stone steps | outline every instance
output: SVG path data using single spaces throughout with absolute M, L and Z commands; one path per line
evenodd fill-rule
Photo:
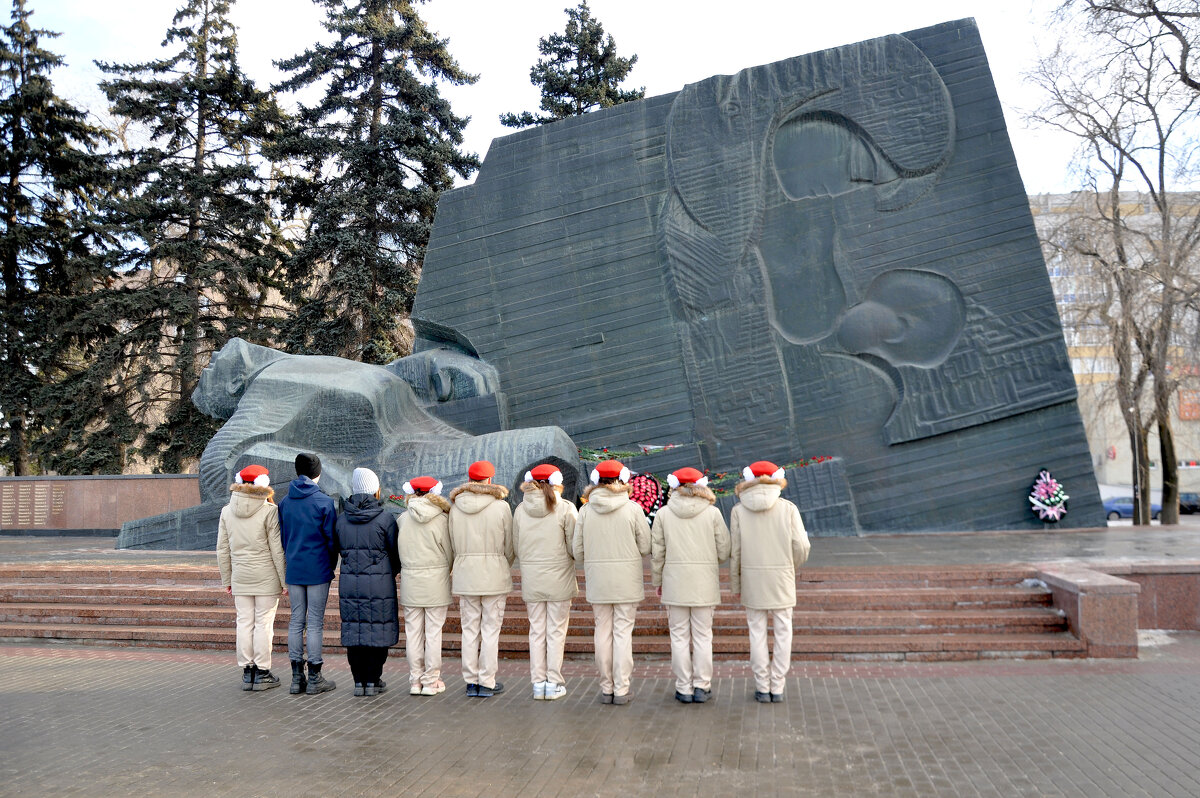
M 1085 646 L 1066 631 L 1066 620 L 1052 605 L 1052 593 L 1033 579 L 1037 572 L 1022 566 L 947 566 L 906 568 L 900 566 L 880 569 L 841 568 L 805 569 L 797 579 L 798 604 L 794 612 L 793 655 L 802 659 L 969 659 L 993 657 L 1075 657 L 1085 655 Z M 86 644 L 231 649 L 234 642 L 234 608 L 220 584 L 215 566 L 0 566 L 0 640 L 55 640 Z M 650 586 L 646 570 L 646 599 L 639 609 L 635 633 L 635 653 L 647 656 L 670 656 L 667 613 Z M 714 617 L 714 652 L 720 656 L 743 658 L 748 654 L 744 611 L 726 588 Z M 528 619 L 517 578 L 506 609 L 500 652 L 507 657 L 527 657 Z M 584 657 L 592 652 L 593 615 L 582 593 L 573 606 L 567 642 L 567 653 Z M 445 651 L 452 656 L 460 650 L 460 628 L 456 602 L 449 611 L 443 637 Z M 336 580 L 326 615 L 325 644 L 340 649 Z M 276 646 L 282 650 L 288 618 L 287 597 L 282 598 L 276 620 Z
M 1040 608 L 1007 608 L 996 610 L 921 610 L 879 611 L 870 613 L 844 612 L 797 611 L 792 614 L 795 634 L 927 634 L 970 631 L 983 632 L 1002 630 L 1014 632 L 1063 631 L 1066 623 L 1059 614 Z M 71 601 L 28 602 L 0 601 L 0 623 L 62 625 L 76 624 L 133 625 L 202 628 L 228 628 L 235 622 L 235 612 L 232 606 L 167 605 L 159 606 L 136 603 L 79 603 Z M 744 637 L 748 634 L 743 611 L 739 608 L 723 608 L 714 614 L 714 634 Z M 651 634 L 667 628 L 667 612 L 663 609 L 641 609 L 638 614 L 635 634 Z M 594 629 L 592 613 L 586 604 L 579 603 L 572 608 L 568 636 L 592 636 Z M 505 614 L 504 630 L 522 634 L 528 633 L 528 616 L 524 609 L 508 607 Z M 326 612 L 325 629 L 340 630 L 340 618 L 335 607 Z M 290 613 L 284 606 L 276 615 L 276 628 L 282 633 L 286 628 Z M 444 627 L 446 632 L 458 632 L 461 628 L 457 614 L 450 614 Z

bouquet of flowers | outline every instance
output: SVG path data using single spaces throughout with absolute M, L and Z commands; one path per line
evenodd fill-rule
M 1067 512 L 1067 501 L 1069 497 L 1060 483 L 1055 480 L 1047 470 L 1041 470 L 1037 479 L 1033 484 L 1029 497 L 1032 511 L 1036 513 L 1042 521 L 1051 522 L 1058 522 Z

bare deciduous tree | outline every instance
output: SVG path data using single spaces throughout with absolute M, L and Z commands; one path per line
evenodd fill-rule
M 1163 523 L 1178 522 L 1178 476 L 1170 409 L 1181 375 L 1181 338 L 1200 289 L 1196 276 L 1196 252 L 1200 237 L 1200 217 L 1179 189 L 1196 176 L 1192 157 L 1199 95 L 1180 79 L 1187 61 L 1171 54 L 1153 28 L 1158 18 L 1135 19 L 1126 27 L 1096 26 L 1092 11 L 1102 5 L 1121 5 L 1088 1 L 1075 26 L 1061 26 L 1062 35 L 1053 53 L 1040 60 L 1031 77 L 1048 98 L 1032 116 L 1035 121 L 1075 135 L 1080 141 L 1076 165 L 1084 189 L 1073 213 L 1046 246 L 1089 268 L 1097 292 L 1089 312 L 1107 333 L 1116 371 L 1115 391 L 1134 451 L 1135 523 L 1149 523 L 1150 509 L 1148 431 L 1157 428 L 1163 481 Z M 1134 191 L 1145 197 L 1145 206 L 1132 213 L 1121 199 Z M 1079 26 L 1091 24 L 1093 36 L 1079 37 Z

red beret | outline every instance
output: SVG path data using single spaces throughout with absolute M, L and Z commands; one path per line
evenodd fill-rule
M 440 484 L 437 479 L 429 476 L 421 476 L 410 480 L 408 484 L 417 491 L 426 492 L 432 491 L 436 486 Z
M 758 461 L 750 464 L 748 467 L 751 473 L 755 477 L 761 477 L 763 476 L 772 477 L 781 470 L 780 467 L 768 461 Z
M 554 474 L 561 473 L 558 468 L 551 464 L 543 464 L 535 467 L 529 472 L 533 479 L 537 481 L 549 481 Z
M 686 467 L 675 471 L 668 478 L 668 483 L 672 488 L 676 488 L 683 484 L 697 484 L 701 486 L 706 486 L 708 481 L 707 477 L 700 471 L 694 468 Z
M 601 479 L 611 479 L 620 478 L 621 474 L 624 469 L 623 464 L 617 460 L 611 459 L 600 462 L 595 468 L 595 470 Z
M 236 476 L 235 481 L 239 484 L 253 484 L 265 487 L 269 485 L 269 472 L 265 467 L 258 465 L 249 465 L 242 469 Z
M 483 460 L 472 463 L 469 467 L 468 474 L 469 479 L 475 481 L 483 481 L 494 476 L 496 472 L 493 464 L 486 460 Z

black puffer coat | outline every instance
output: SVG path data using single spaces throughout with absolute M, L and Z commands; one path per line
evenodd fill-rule
M 398 642 L 398 606 L 395 576 L 400 573 L 400 562 L 397 548 L 397 524 L 393 515 L 386 511 L 379 500 L 368 494 L 355 494 L 348 499 L 336 522 L 336 537 L 341 556 L 338 587 L 341 622 L 341 642 L 343 646 L 390 647 Z

